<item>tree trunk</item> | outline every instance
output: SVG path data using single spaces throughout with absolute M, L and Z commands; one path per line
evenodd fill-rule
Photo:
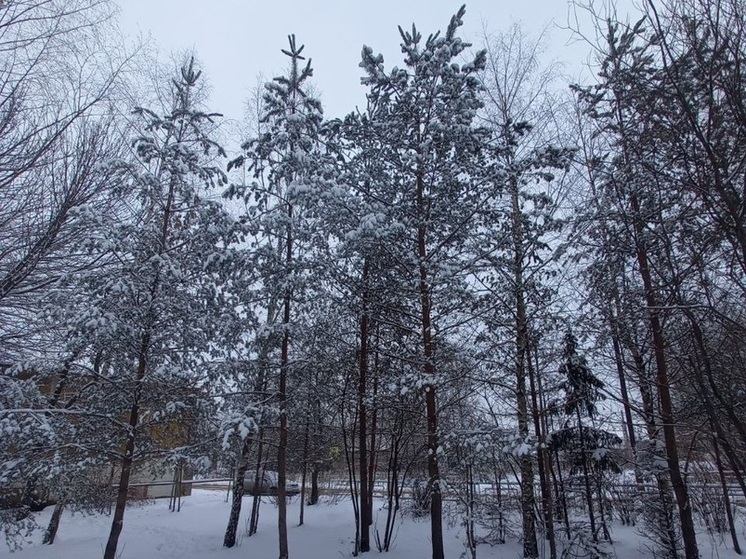
M 110 532 L 104 554 L 104 559 L 115 559 L 118 542 L 123 526 L 123 521 L 127 500 L 130 478 L 134 459 L 136 432 L 139 420 L 139 405 L 142 388 L 142 383 L 147 370 L 147 358 L 150 342 L 150 336 L 146 333 L 141 340 L 133 399 L 129 415 L 129 427 L 125 447 L 125 451 L 121 463 L 121 469 L 117 492 L 117 498 Z
M 359 505 L 360 515 L 360 552 L 368 552 L 370 548 L 370 527 L 371 521 L 370 514 L 371 510 L 368 500 L 370 495 L 368 488 L 369 479 L 368 474 L 368 461 L 367 408 L 365 400 L 367 388 L 368 362 L 369 321 L 368 310 L 368 285 L 370 269 L 368 260 L 366 259 L 363 266 L 362 279 L 363 283 L 362 298 L 362 306 L 360 320 L 360 330 L 359 377 L 358 382 L 359 452 L 358 456 L 360 475 Z
M 476 559 L 477 555 L 477 543 L 475 535 L 475 489 L 473 472 L 473 468 L 470 463 L 466 469 L 466 482 L 467 486 L 466 503 L 467 514 L 466 523 L 466 535 L 467 547 L 471 559 Z
M 428 430 L 428 464 L 429 486 L 431 493 L 431 523 L 432 555 L 433 559 L 444 559 L 442 523 L 442 498 L 440 482 L 438 459 L 437 412 L 434 386 L 428 386 L 426 390 L 426 407 Z
M 299 522 L 299 526 L 302 526 L 304 522 L 304 513 L 306 489 L 306 485 L 308 466 L 309 440 L 310 435 L 309 433 L 310 429 L 309 422 L 307 419 L 304 434 L 303 455 L 302 459 L 303 467 L 301 483 L 300 503 Z
M 369 491 L 368 502 L 369 509 L 368 516 L 369 524 L 373 525 L 373 504 L 375 484 L 377 469 L 377 437 L 378 415 L 377 405 L 378 385 L 378 336 L 377 334 L 376 348 L 374 354 L 372 407 L 369 434 L 370 445 L 368 449 L 369 460 L 368 471 L 368 493 Z M 376 330 L 378 333 L 378 326 Z
M 391 447 L 388 464 L 387 479 L 387 515 L 385 527 L 383 544 L 379 546 L 380 550 L 388 552 L 393 538 L 396 515 L 398 511 L 398 503 L 399 481 L 398 472 L 399 468 L 400 434 L 392 433 Z
M 315 463 L 312 468 L 311 477 L 311 490 L 308 505 L 317 505 L 319 498 L 319 488 L 318 483 L 319 471 L 318 467 Z
M 289 335 L 290 313 L 290 295 L 286 294 L 284 305 L 283 324 L 285 328 L 282 341 L 281 352 L 281 362 L 278 397 L 280 414 L 279 439 L 277 452 L 278 480 L 277 492 L 278 500 L 278 527 L 279 549 L 279 559 L 288 559 L 289 555 L 287 533 L 287 511 L 286 488 L 288 431 L 286 398 L 287 390 L 287 379 L 289 359 Z M 288 246 L 288 255 L 291 250 Z
M 256 438 L 257 442 L 256 460 L 255 464 L 252 494 L 252 502 L 248 533 L 249 538 L 257 532 L 261 500 L 260 485 L 263 475 L 266 458 L 264 447 L 264 418 L 260 417 Z M 255 384 L 255 392 L 264 394 L 268 389 L 268 380 L 271 364 L 269 358 L 272 348 L 271 338 L 260 339 L 258 361 L 258 374 Z M 277 296 L 271 296 L 268 301 L 266 322 L 267 326 L 273 326 L 275 322 L 277 309 Z
M 311 463 L 311 487 L 310 496 L 307 505 L 316 505 L 319 501 L 319 485 L 320 461 L 318 456 L 315 456 Z M 313 429 L 312 432 L 312 440 L 316 441 L 320 434 L 319 429 L 321 425 L 321 402 L 319 397 L 315 395 L 314 400 Z M 318 371 L 315 370 L 314 377 L 315 386 L 319 386 Z
M 555 451 L 555 459 L 557 470 L 557 478 L 558 486 L 556 492 L 559 498 L 566 534 L 569 541 L 571 538 L 571 534 L 565 486 L 562 474 L 562 469 L 559 457 L 559 452 Z
M 512 179 L 510 185 L 511 190 L 513 253 L 513 267 L 516 313 L 515 362 L 518 434 L 522 445 L 526 445 L 529 438 L 529 431 L 526 380 L 526 354 L 528 347 L 528 329 L 524 293 L 523 270 L 524 261 L 523 247 L 524 239 L 517 181 Z M 536 535 L 534 511 L 535 507 L 533 463 L 530 452 L 522 452 L 519 457 L 522 523 L 523 533 L 523 555 L 525 559 L 538 557 L 538 548 Z
M 593 504 L 593 495 L 591 485 L 590 474 L 588 468 L 588 455 L 585 438 L 584 429 L 581 417 L 579 405 L 576 408 L 576 415 L 580 437 L 583 469 L 583 474 L 585 490 L 586 504 L 588 511 L 592 539 L 594 543 L 598 543 L 598 538 L 596 528 L 596 522 Z
M 59 526 L 61 516 L 64 509 L 64 501 L 60 500 L 55 506 L 47 529 L 43 538 L 43 544 L 50 545 L 54 543 Z
M 495 451 L 493 450 L 491 454 L 492 456 L 493 473 L 495 482 L 495 500 L 497 508 L 497 533 L 498 543 L 505 543 L 504 514 L 502 496 L 502 481 L 503 477 Z
M 620 387 L 625 421 L 626 425 L 626 433 L 635 464 L 635 473 L 638 486 L 642 484 L 642 477 L 636 459 L 636 452 L 637 444 L 626 381 L 626 377 L 623 364 L 623 358 L 616 328 L 613 328 L 612 336 L 612 344 Z
M 433 559 L 444 559 L 442 519 L 442 499 L 438 458 L 439 450 L 436 388 L 433 383 L 436 372 L 434 350 L 432 338 L 431 293 L 426 263 L 428 257 L 425 224 L 418 224 L 417 253 L 419 260 L 419 290 L 421 310 L 421 326 L 424 360 L 423 372 L 426 379 L 425 390 L 427 427 L 427 461 L 429 480 L 428 484 L 431 494 L 431 538 Z M 424 219 L 427 214 L 424 199 L 424 179 L 420 171 L 417 176 L 417 200 L 418 214 Z
M 278 447 L 277 452 L 278 480 L 278 523 L 279 559 L 288 559 L 289 555 L 287 532 L 287 511 L 286 488 L 288 431 L 287 412 L 287 381 L 289 366 L 290 331 L 291 311 L 291 287 L 287 286 L 283 301 L 283 334 L 281 346 L 281 354 L 278 399 L 280 418 Z M 290 269 L 293 259 L 293 237 L 291 225 L 293 217 L 293 206 L 287 205 L 288 228 L 286 240 L 286 274 L 285 281 L 289 279 Z
M 121 469 L 117 492 L 117 496 L 110 533 L 107 542 L 104 555 L 104 559 L 115 559 L 118 542 L 123 526 L 124 511 L 126 507 L 129 484 L 133 462 L 132 456 L 134 452 L 135 444 L 135 440 L 134 431 L 128 435 L 126 445 L 125 454 L 121 462 Z M 137 420 L 139 409 L 137 404 L 133 404 L 130 413 L 130 425 L 133 429 L 137 424 Z
M 731 535 L 734 551 L 740 556 L 742 553 L 738 539 L 733 516 L 728 488 L 718 444 L 716 437 L 712 437 L 712 441 L 715 460 L 720 480 L 729 529 Z
M 603 489 L 603 475 L 600 469 L 596 474 L 596 488 L 598 500 L 599 520 L 603 537 L 606 541 L 611 542 L 611 537 L 607 522 L 605 499 Z
M 229 520 L 224 537 L 223 546 L 230 548 L 235 546 L 242 503 L 242 499 L 245 491 L 244 480 L 246 472 L 248 468 L 248 457 L 250 446 L 250 440 L 248 437 L 244 442 L 238 467 L 236 471 L 232 495 L 231 509 L 229 516 Z
M 252 494 L 252 508 L 250 518 L 248 535 L 251 536 L 257 532 L 258 526 L 260 507 L 262 501 L 261 492 L 261 484 L 264 474 L 266 455 L 264 455 L 264 442 L 263 440 L 264 430 L 260 427 L 258 434 L 258 439 L 256 465 L 254 472 L 254 476 Z
M 348 474 L 348 484 L 353 510 L 355 525 L 355 542 L 353 556 L 358 555 L 360 544 L 360 516 L 358 496 L 358 489 L 356 473 L 355 436 L 357 428 L 357 416 L 353 420 L 352 433 L 349 432 L 347 422 L 345 418 L 345 405 L 340 406 L 340 417 L 342 437 L 344 449 L 344 453 Z M 350 383 L 350 376 L 346 376 L 342 402 L 348 401 L 349 395 L 347 391 Z M 355 406 L 355 414 L 357 415 L 357 406 Z
M 527 353 L 527 363 L 528 367 L 529 383 L 531 394 L 532 412 L 535 431 L 539 444 L 537 452 L 538 468 L 542 498 L 542 514 L 546 532 L 546 538 L 549 542 L 550 550 L 550 559 L 556 559 L 557 552 L 554 528 L 551 487 L 548 478 L 548 473 L 545 466 L 545 456 L 547 452 L 546 445 L 546 433 L 542 428 L 535 378 L 533 377 L 538 376 L 538 355 L 536 356 L 537 362 L 536 372 L 532 366 L 531 355 Z
M 680 467 L 674 417 L 665 351 L 666 344 L 660 320 L 657 301 L 655 296 L 646 248 L 643 243 L 644 235 L 640 221 L 640 206 L 634 192 L 630 197 L 635 227 L 636 249 L 639 271 L 642 280 L 652 333 L 653 348 L 657 372 L 657 384 L 665 447 L 670 478 L 677 504 L 686 559 L 699 559 L 698 547 L 687 486 L 682 476 Z
M 636 347 L 630 343 L 628 347 L 633 357 L 635 370 L 638 376 L 640 392 L 643 405 L 642 413 L 645 424 L 648 440 L 655 445 L 658 440 L 658 428 L 656 422 L 653 394 L 648 382 L 648 375 L 642 355 Z M 655 477 L 661 514 L 657 521 L 662 525 L 660 531 L 666 539 L 662 542 L 665 548 L 670 551 L 670 559 L 678 559 L 678 553 L 676 548 L 677 542 L 676 532 L 673 522 L 673 504 L 671 500 L 668 479 L 663 473 L 656 473 Z
M 233 497 L 228 525 L 224 539 L 224 547 L 231 547 L 235 544 L 243 498 L 245 491 L 245 476 L 249 463 L 251 442 L 248 437 L 242 447 L 238 470 L 236 476 L 236 482 L 233 488 Z M 252 503 L 252 507 L 249 524 L 249 536 L 255 534 L 258 524 L 259 503 L 261 499 L 257 492 L 261 467 L 263 448 L 263 434 L 262 421 L 260 417 L 260 425 L 256 436 L 257 442 L 257 456 Z M 260 348 L 258 357 L 259 373 L 255 383 L 255 391 L 263 393 L 266 389 L 267 370 L 270 346 L 267 340 L 261 340 L 259 344 Z M 276 298 L 270 298 L 267 310 L 266 325 L 273 325 L 275 318 Z

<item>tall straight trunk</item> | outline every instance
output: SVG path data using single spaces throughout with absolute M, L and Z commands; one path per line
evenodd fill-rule
M 340 406 L 340 420 L 345 459 L 348 473 L 348 484 L 353 510 L 355 525 L 355 539 L 353 556 L 358 555 L 360 544 L 360 517 L 356 468 L 355 443 L 355 434 L 357 431 L 357 406 L 355 406 L 355 416 L 352 423 L 352 432 L 349 431 L 345 414 L 345 405 Z M 342 402 L 349 401 L 348 385 L 350 384 L 350 376 L 345 379 Z
M 544 470 L 548 489 L 548 493 L 551 499 L 550 504 L 550 513 L 552 516 L 552 522 L 554 526 L 554 519 L 561 516 L 562 507 L 559 498 L 559 484 L 553 467 L 552 456 L 552 452 L 547 448 L 543 448 L 543 454 Z M 537 396 L 539 400 L 539 406 L 541 410 L 547 410 L 547 406 L 542 385 L 542 376 L 537 374 L 536 379 Z M 548 413 L 540 413 L 539 416 L 541 429 L 545 435 L 550 432 Z M 555 546 L 556 544 L 556 528 L 555 530 Z
M 264 475 L 265 465 L 267 460 L 268 448 L 265 452 L 264 435 L 265 431 L 264 424 L 264 418 L 260 418 L 256 437 L 257 441 L 256 459 L 252 484 L 252 501 L 248 534 L 250 536 L 254 535 L 258 530 L 260 508 L 262 500 L 261 496 L 260 485 Z M 268 381 L 270 366 L 269 358 L 272 348 L 270 340 L 266 339 L 261 342 L 258 358 L 259 368 L 259 374 L 256 380 L 255 389 L 256 393 L 266 393 L 268 388 Z M 273 325 L 276 317 L 276 300 L 273 296 L 269 302 L 267 313 L 267 325 Z
M 465 521 L 467 549 L 471 559 L 476 559 L 477 555 L 477 542 L 475 532 L 475 487 L 473 471 L 473 466 L 469 463 L 466 468 L 466 519 Z
M 556 530 L 554 520 L 557 515 L 558 507 L 557 503 L 558 499 L 558 482 L 553 467 L 551 451 L 546 446 L 542 452 L 545 476 L 547 487 L 547 494 L 549 497 L 549 513 L 552 519 L 553 533 L 554 537 L 555 551 L 556 553 Z M 546 412 L 539 415 L 541 428 L 546 440 L 546 435 L 550 432 L 547 409 L 547 404 L 544 395 L 544 390 L 542 386 L 542 376 L 537 374 L 536 381 L 537 395 L 539 399 L 539 403 L 540 409 Z M 551 492 L 554 488 L 554 493 Z
M 318 388 L 318 377 L 312 370 L 308 376 L 308 386 L 310 389 L 308 395 L 309 401 L 305 402 L 310 408 L 306 413 L 303 442 L 302 461 L 302 473 L 300 499 L 299 526 L 304 525 L 304 520 L 309 462 L 309 458 L 311 435 L 311 429 L 312 421 L 316 420 L 316 397 L 311 395 L 314 389 Z
M 118 542 L 123 526 L 123 521 L 134 458 L 136 435 L 139 419 L 139 412 L 142 383 L 147 370 L 147 359 L 150 343 L 150 337 L 147 333 L 142 336 L 138 359 L 138 365 L 135 380 L 135 385 L 128 423 L 129 427 L 125 447 L 125 451 L 121 463 L 121 469 L 117 492 L 117 498 L 110 532 L 104 554 L 104 559 L 115 559 Z
M 730 497 L 724 470 L 719 449 L 717 437 L 712 437 L 713 450 L 722 490 L 727 519 L 731 536 L 734 551 L 740 556 L 742 553 L 738 539 L 732 511 Z
M 513 248 L 513 270 L 516 319 L 515 355 L 514 368 L 515 366 L 518 433 L 523 445 L 529 439 L 529 429 L 526 382 L 526 356 L 528 348 L 528 329 L 524 288 L 523 268 L 524 264 L 524 237 L 517 180 L 513 178 L 510 183 Z M 528 558 L 538 557 L 538 548 L 536 534 L 534 510 L 535 509 L 534 476 L 531 452 L 522 452 L 519 458 L 522 524 L 523 532 L 523 557 Z
M 310 496 L 308 500 L 308 505 L 316 505 L 319 500 L 319 473 L 320 466 L 318 461 L 315 458 L 312 462 L 311 475 L 311 485 Z M 314 441 L 318 437 L 319 430 L 321 423 L 321 401 L 318 396 L 314 396 L 314 408 L 312 437 Z M 318 371 L 314 369 L 314 382 L 315 386 L 319 386 Z
M 104 554 L 104 559 L 115 559 L 118 541 L 122 530 L 130 479 L 133 466 L 137 429 L 139 421 L 140 401 L 143 381 L 147 372 L 151 340 L 151 333 L 152 323 L 148 320 L 144 325 L 144 333 L 140 340 L 140 347 L 138 353 L 138 363 L 135 376 L 135 384 L 129 416 L 129 425 L 118 486 L 116 503 L 110 532 Z M 171 175 L 166 194 L 157 249 L 159 255 L 166 253 L 168 246 L 168 240 L 177 184 L 175 175 Z M 157 269 L 150 288 L 151 305 L 161 285 L 161 270 Z M 178 134 L 178 138 L 182 138 L 184 130 L 183 125 Z
M 639 389 L 642 402 L 642 417 L 644 421 L 648 440 L 653 440 L 657 438 L 656 416 L 652 384 L 650 380 L 650 374 L 647 369 L 644 356 L 636 345 L 630 340 L 624 341 L 626 349 L 631 353 L 633 364 L 633 369 L 637 377 L 638 389 Z
M 370 266 L 367 258 L 363 264 L 362 279 L 363 284 L 362 291 L 362 306 L 360 320 L 360 344 L 358 390 L 358 407 L 359 427 L 358 432 L 360 484 L 359 499 L 360 521 L 359 525 L 360 535 L 360 552 L 368 552 L 370 548 L 370 509 L 368 500 L 370 496 L 368 488 L 369 479 L 368 474 L 368 459 L 367 408 L 366 401 L 368 366 L 369 318 L 368 307 Z
M 249 438 L 247 437 L 242 446 L 241 455 L 238 467 L 236 471 L 232 494 L 232 498 L 228 524 L 225 532 L 223 546 L 230 548 L 235 546 L 242 503 L 242 499 L 245 491 L 244 480 L 248 465 L 248 460 L 251 443 Z
M 502 496 L 502 483 L 503 477 L 500 469 L 495 451 L 493 449 L 492 454 L 493 473 L 495 482 L 495 498 L 497 509 L 497 543 L 505 543 L 504 514 Z
M 252 506 L 249 523 L 249 530 L 248 535 L 251 536 L 257 533 L 259 520 L 260 506 L 262 501 L 261 494 L 261 485 L 264 474 L 266 460 L 267 456 L 265 456 L 263 435 L 265 430 L 260 426 L 257 437 L 258 439 L 256 460 L 254 474 L 254 478 L 252 481 Z
M 291 289 L 288 285 L 283 300 L 283 334 L 281 346 L 281 353 L 278 401 L 280 415 L 279 436 L 277 453 L 278 479 L 278 523 L 279 559 L 288 559 L 289 555 L 287 532 L 287 511 L 286 488 L 288 431 L 287 412 L 287 382 L 289 362 L 291 304 Z M 293 239 L 292 230 L 289 224 L 286 241 L 286 266 L 289 268 L 293 259 Z M 293 208 L 290 204 L 287 210 L 288 221 L 292 223 L 293 213 Z M 289 275 L 289 270 L 285 271 Z
M 550 559 L 556 559 L 557 555 L 556 541 L 554 531 L 554 524 L 552 503 L 551 486 L 548 479 L 548 472 L 546 471 L 545 456 L 547 452 L 546 443 L 546 431 L 542 429 L 541 415 L 539 410 L 538 397 L 536 387 L 535 376 L 538 376 L 538 355 L 533 356 L 537 359 L 537 366 L 535 370 L 532 364 L 531 355 L 527 353 L 527 360 L 529 380 L 529 385 L 531 393 L 532 412 L 535 432 L 539 443 L 537 451 L 538 470 L 542 499 L 542 512 L 546 533 L 546 538 L 549 542 L 550 550 Z
M 620 391 L 622 399 L 626 437 L 629 442 L 634 467 L 636 487 L 635 490 L 637 495 L 644 493 L 644 481 L 638 458 L 637 447 L 637 441 L 632 418 L 632 413 L 626 381 L 626 376 L 624 368 L 624 360 L 619 337 L 617 320 L 618 314 L 617 317 L 612 317 L 612 326 L 611 339 L 617 373 L 620 384 Z
M 310 428 L 308 418 L 305 425 L 302 461 L 303 466 L 301 484 L 300 502 L 299 521 L 299 527 L 304 524 L 305 501 L 307 476 L 308 468 L 308 456 L 309 450 Z
M 640 221 L 641 215 L 639 202 L 635 193 L 629 195 L 633 213 L 637 259 L 641 276 L 651 329 L 654 355 L 657 373 L 657 384 L 664 441 L 670 478 L 677 504 L 686 559 L 699 559 L 699 554 L 688 489 L 681 473 L 673 409 L 667 363 L 665 354 L 666 344 L 661 323 L 649 265 L 647 249 L 644 244 L 644 232 Z
M 377 402 L 378 388 L 379 353 L 378 352 L 378 327 L 376 327 L 376 346 L 374 354 L 373 381 L 372 405 L 370 423 L 369 435 L 370 445 L 368 449 L 369 460 L 368 471 L 368 489 L 369 493 L 368 500 L 368 505 L 369 509 L 368 516 L 369 524 L 373 525 L 373 499 L 377 469 L 377 438 L 378 416 Z
M 433 559 L 444 559 L 442 516 L 442 498 L 438 457 L 439 451 L 437 402 L 436 397 L 436 388 L 433 382 L 436 372 L 432 334 L 431 299 L 432 294 L 426 262 L 428 257 L 425 224 L 419 223 L 417 234 L 417 253 L 419 260 L 419 289 L 421 312 L 421 327 L 424 361 L 423 371 L 427 382 L 424 388 L 425 392 L 427 427 L 427 460 L 429 483 L 431 494 L 431 538 Z M 427 213 L 424 198 L 424 178 L 420 171 L 417 176 L 417 201 L 418 213 L 424 222 Z
M 538 557 L 538 550 L 534 515 L 535 505 L 533 464 L 531 454 L 524 451 L 519 458 L 521 505 L 523 536 L 523 554 L 525 558 L 531 558 Z M 517 351 L 516 360 L 516 392 L 519 436 L 523 445 L 529 439 L 528 413 L 526 387 L 525 355 L 524 350 L 526 341 L 525 328 L 520 328 L 516 340 Z M 521 300 L 519 304 L 518 323 L 525 322 L 525 310 Z
M 281 362 L 278 397 L 280 413 L 279 438 L 277 454 L 278 477 L 277 475 L 278 516 L 279 559 L 288 559 L 289 555 L 287 533 L 287 511 L 286 490 L 288 430 L 286 397 L 287 391 L 287 373 L 289 358 L 289 334 L 288 329 L 290 314 L 290 299 L 289 295 L 285 297 L 284 310 L 284 324 L 286 328 L 282 341 L 281 352 Z
M 627 387 L 622 354 L 618 335 L 614 326 L 612 334 L 612 345 L 618 377 L 620 385 L 620 389 L 626 426 L 626 433 L 632 453 L 636 456 L 636 449 L 637 445 L 632 416 L 628 390 Z M 639 468 L 636 468 L 636 472 L 639 472 Z
M 393 539 L 396 516 L 399 508 L 399 462 L 401 431 L 400 429 L 398 433 L 392 433 L 387 472 L 387 515 L 384 533 L 384 539 L 382 544 L 379 543 L 379 548 L 384 551 L 388 552 Z

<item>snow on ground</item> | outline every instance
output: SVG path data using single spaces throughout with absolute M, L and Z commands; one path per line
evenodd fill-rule
M 276 506 L 266 501 L 262 504 L 259 532 L 250 538 L 246 536 L 246 521 L 251 504 L 250 497 L 245 498 L 238 544 L 232 549 L 222 548 L 222 541 L 229 510 L 225 492 L 195 489 L 192 496 L 183 498 L 181 512 L 169 512 L 166 499 L 129 507 L 125 513 L 124 529 L 119 541 L 119 558 L 124 559 L 229 559 L 235 557 L 259 559 L 272 559 L 277 556 Z M 306 507 L 305 525 L 298 527 L 299 499 L 293 499 L 288 508 L 290 557 L 300 559 L 329 559 L 350 557 L 353 548 L 354 522 L 349 500 Z M 15 559 L 98 559 L 102 556 L 110 526 L 110 518 L 102 515 L 90 516 L 64 513 L 56 541 L 52 546 L 41 545 L 41 533 L 36 534 L 31 541 L 11 555 L 6 547 L 0 547 L 0 556 Z M 429 522 L 427 518 L 418 521 L 405 516 L 399 520 L 397 537 L 387 559 L 427 559 L 430 555 Z M 614 551 L 617 559 L 639 559 L 653 556 L 646 550 L 646 542 L 633 527 L 614 526 Z M 480 545 L 477 554 L 479 559 L 519 559 L 521 550 L 519 542 L 511 540 L 508 544 L 496 546 Z M 738 557 L 726 543 L 714 545 L 709 536 L 703 533 L 700 537 L 702 559 L 734 559 Z M 448 526 L 445 533 L 446 558 L 458 559 L 465 550 L 463 530 L 458 526 Z M 53 507 L 49 507 L 38 516 L 39 526 L 46 526 Z M 379 510 L 379 525 L 385 523 L 385 511 Z

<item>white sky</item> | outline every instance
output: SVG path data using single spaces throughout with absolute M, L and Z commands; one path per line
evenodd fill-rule
M 368 44 L 376 52 L 383 52 L 386 68 L 401 64 L 397 24 L 408 30 L 414 21 L 425 37 L 432 32 L 445 29 L 451 16 L 463 2 L 459 0 L 245 0 L 118 0 L 121 7 L 120 24 L 124 34 L 150 36 L 165 57 L 172 52 L 194 48 L 212 87 L 210 109 L 222 113 L 229 119 L 242 119 L 246 101 L 260 73 L 267 79 L 284 72 L 287 58 L 279 50 L 287 47 L 287 34 L 295 33 L 300 44 L 305 44 L 305 54 L 313 59 L 314 81 L 322 99 L 327 118 L 341 116 L 364 104 L 365 89 L 360 84 L 361 70 L 358 66 L 362 44 Z M 590 49 L 581 43 L 568 44 L 571 32 L 558 28 L 568 26 L 568 0 L 469 0 L 461 36 L 479 46 L 483 26 L 492 32 L 507 29 L 513 22 L 520 22 L 527 32 L 536 34 L 545 26 L 551 26 L 548 54 L 551 58 L 568 62 L 568 72 L 579 73 Z M 629 6 L 630 0 L 617 2 Z

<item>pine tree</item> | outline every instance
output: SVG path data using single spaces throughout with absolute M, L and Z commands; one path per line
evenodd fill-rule
M 256 179 L 252 184 L 232 187 L 229 195 L 243 196 L 254 203 L 247 218 L 256 231 L 256 253 L 260 262 L 264 293 L 268 302 L 277 301 L 279 307 L 278 328 L 280 332 L 280 360 L 276 394 L 279 417 L 279 437 L 277 451 L 279 557 L 285 559 L 289 556 L 287 537 L 287 513 L 285 493 L 288 439 L 288 382 L 293 372 L 291 364 L 291 345 L 299 314 L 293 303 L 302 299 L 313 246 L 321 233 L 314 226 L 313 208 L 317 193 L 315 176 L 321 174 L 324 168 L 319 147 L 319 137 L 323 116 L 321 104 L 308 89 L 313 72 L 310 59 L 304 64 L 303 45 L 297 46 L 295 35 L 290 35 L 289 49 L 281 51 L 291 60 L 288 73 L 266 84 L 263 99 L 264 114 L 261 118 L 264 128 L 260 136 L 243 144 L 244 155 L 232 162 L 230 167 L 246 165 Z
M 445 34 L 435 33 L 425 39 L 414 25 L 410 32 L 400 28 L 405 67 L 384 72 L 382 55 L 375 55 L 369 46 L 363 48 L 361 66 L 366 74 L 362 81 L 369 88 L 368 101 L 374 109 L 370 123 L 371 129 L 383 148 L 380 156 L 391 173 L 391 180 L 384 198 L 392 209 L 392 218 L 400 225 L 401 233 L 396 244 L 397 259 L 407 283 L 401 286 L 417 313 L 419 323 L 408 326 L 420 332 L 418 357 L 422 367 L 418 385 L 424 394 L 427 422 L 427 456 L 431 522 L 432 555 L 434 559 L 443 559 L 442 506 L 437 390 L 440 383 L 436 345 L 436 331 L 446 323 L 437 312 L 438 306 L 448 307 L 461 296 L 454 291 L 462 285 L 462 258 L 469 240 L 470 224 L 480 205 L 478 185 L 472 173 L 484 135 L 472 125 L 481 103 L 478 97 L 479 83 L 475 74 L 485 67 L 485 53 L 480 51 L 470 62 L 459 64 L 459 57 L 470 46 L 456 35 L 465 11 L 463 6 L 452 18 Z
M 223 184 L 226 178 L 213 159 L 225 155 L 222 149 L 210 136 L 216 115 L 200 111 L 199 87 L 201 74 L 193 58 L 185 62 L 171 83 L 171 100 L 165 116 L 144 108 L 134 110 L 140 132 L 133 142 L 135 160 L 110 162 L 118 171 L 118 190 L 129 203 L 115 221 L 90 211 L 85 217 L 91 237 L 87 247 L 105 265 L 69 276 L 52 312 L 68 329 L 69 344 L 83 348 L 78 384 L 88 379 L 88 386 L 67 405 L 86 419 L 78 428 L 80 444 L 116 457 L 118 476 L 116 504 L 104 558 L 114 559 L 122 526 L 131 476 L 138 467 L 156 467 L 170 456 L 176 461 L 187 459 L 191 447 L 199 454 L 193 432 L 203 423 L 198 418 L 212 407 L 205 361 L 217 350 L 215 340 L 222 316 L 231 309 L 230 297 L 222 287 L 230 274 L 235 261 L 232 246 L 241 230 L 219 203 L 208 199 L 209 190 Z

